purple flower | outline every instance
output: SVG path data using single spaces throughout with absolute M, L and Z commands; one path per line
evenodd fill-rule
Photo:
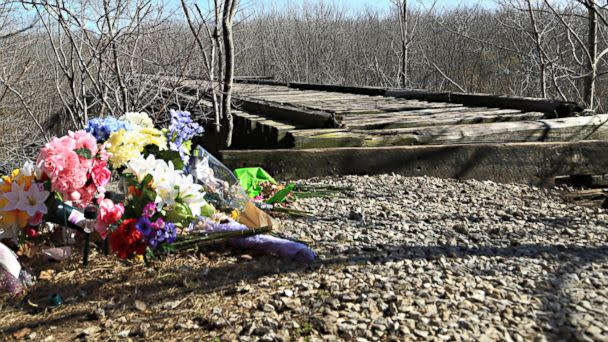
M 171 222 L 167 222 L 165 223 L 163 219 L 159 218 L 156 221 L 152 223 L 153 230 L 148 238 L 148 243 L 150 247 L 155 248 L 164 243 L 169 244 L 173 243 L 176 239 L 177 235 L 177 231 L 175 225 Z
M 169 146 L 171 150 L 179 152 L 181 158 L 185 164 L 188 164 L 190 151 L 189 152 L 190 146 L 189 141 L 197 135 L 203 134 L 204 130 L 199 124 L 193 121 L 189 112 L 185 111 L 180 111 L 170 110 L 171 120 L 168 133 Z
M 156 207 L 155 203 L 149 203 L 143 208 L 142 215 L 143 217 L 150 218 L 156 213 Z
M 154 229 L 150 220 L 148 217 L 143 216 L 139 218 L 135 225 L 136 229 L 140 232 L 141 232 L 144 237 L 147 238 L 151 235 L 154 230 Z

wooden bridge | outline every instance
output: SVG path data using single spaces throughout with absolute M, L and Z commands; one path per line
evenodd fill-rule
M 231 167 L 260 165 L 277 175 L 289 178 L 307 177 L 334 174 L 370 174 L 392 172 L 408 175 L 424 175 L 455 178 L 489 179 L 504 182 L 523 182 L 537 184 L 553 184 L 556 178 L 583 175 L 597 181 L 608 173 L 608 114 L 588 114 L 579 104 L 552 100 L 488 95 L 363 87 L 352 87 L 281 82 L 248 79 L 237 82 L 234 87 L 235 127 L 233 149 L 221 152 L 222 159 Z M 177 98 L 180 103 L 196 101 L 200 105 L 209 106 L 209 102 L 193 97 L 199 91 L 194 80 L 181 81 Z

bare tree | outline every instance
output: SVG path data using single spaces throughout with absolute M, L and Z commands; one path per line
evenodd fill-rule
M 232 143 L 233 124 L 232 109 L 232 87 L 235 70 L 235 52 L 233 30 L 234 20 L 239 4 L 239 0 L 214 0 L 211 13 L 205 14 L 198 5 L 194 6 L 196 10 L 198 23 L 194 19 L 188 5 L 185 0 L 181 0 L 181 6 L 190 30 L 194 37 L 202 57 L 206 77 L 210 84 L 210 95 L 215 116 L 216 132 L 221 133 L 223 147 L 230 147 Z M 204 34 L 206 43 L 203 42 L 202 34 Z

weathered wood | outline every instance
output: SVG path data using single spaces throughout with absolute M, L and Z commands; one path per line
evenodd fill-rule
M 400 98 L 415 99 L 431 101 L 444 101 L 454 103 L 459 103 L 468 106 L 474 106 L 495 107 L 517 109 L 524 111 L 536 111 L 555 115 L 555 117 L 564 117 L 571 116 L 575 113 L 582 112 L 584 107 L 574 102 L 569 102 L 545 99 L 510 96 L 505 96 L 486 94 L 455 93 L 445 92 L 437 92 L 421 90 L 410 90 L 390 89 L 385 92 L 385 96 L 390 96 Z
M 340 174 L 372 174 L 395 173 L 407 176 L 430 176 L 446 178 L 489 180 L 508 183 L 525 183 L 537 185 L 553 185 L 554 177 L 577 174 L 604 174 L 608 169 L 608 141 L 585 141 L 581 142 L 473 144 L 464 145 L 405 146 L 395 147 L 313 149 L 305 150 L 273 150 L 221 151 L 223 162 L 230 168 L 249 166 L 261 166 L 275 176 L 284 179 L 297 179 Z
M 309 148 L 348 147 L 369 147 L 432 144 L 454 144 L 488 142 L 511 142 L 556 141 L 608 140 L 608 114 L 589 117 L 578 117 L 532 121 L 491 123 L 483 124 L 442 126 L 383 130 L 351 131 L 345 129 L 309 131 L 294 131 L 290 132 L 294 139 L 295 147 L 301 149 Z
M 383 95 L 389 97 L 421 100 L 434 102 L 432 101 L 450 102 L 450 92 L 438 92 L 421 90 L 411 89 L 387 89 Z
M 367 95 L 384 95 L 385 89 L 378 87 L 366 87 L 346 86 L 334 85 L 312 84 L 303 83 L 295 82 L 290 82 L 289 87 L 297 88 L 298 89 L 317 90 L 329 91 L 338 92 L 358 94 Z
M 457 115 L 441 114 L 422 116 L 399 116 L 392 118 L 376 118 L 361 120 L 356 120 L 351 117 L 349 120 L 343 119 L 342 122 L 347 127 L 353 129 L 364 129 L 368 130 L 375 129 L 382 129 L 405 128 L 431 126 L 473 124 L 514 121 L 535 120 L 542 119 L 545 114 L 538 112 L 524 112 L 518 111 L 513 114 L 513 110 L 499 110 L 494 111 L 475 113 L 468 113 L 464 112 Z
M 305 109 L 287 105 L 283 105 L 266 101 L 242 98 L 237 95 L 235 98 L 234 106 L 247 112 L 260 115 L 274 120 L 279 121 L 299 127 L 314 128 L 319 128 L 336 127 L 340 125 L 332 113 L 316 110 Z

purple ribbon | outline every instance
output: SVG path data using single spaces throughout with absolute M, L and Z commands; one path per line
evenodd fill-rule
M 299 262 L 308 262 L 313 261 L 316 257 L 316 253 L 306 245 L 302 243 L 269 235 L 262 234 L 246 237 L 230 239 L 228 243 L 237 248 L 250 249 L 266 253 L 276 254 L 281 257 L 289 258 Z M 239 223 L 232 221 L 222 224 L 209 221 L 205 223 L 209 229 L 205 232 L 220 232 L 248 230 L 249 228 Z

